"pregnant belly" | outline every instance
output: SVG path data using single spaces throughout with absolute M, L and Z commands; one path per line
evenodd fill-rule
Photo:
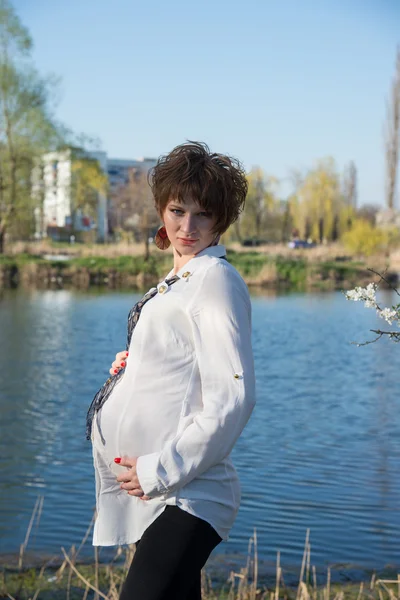
M 176 435 L 182 409 L 182 402 L 178 395 L 166 392 L 161 396 L 154 394 L 149 394 L 149 388 L 142 394 L 138 389 L 133 395 L 131 386 L 124 386 L 122 380 L 115 388 L 101 410 L 100 419 L 101 430 L 106 443 L 104 450 L 109 458 L 117 456 L 124 456 L 136 457 L 161 450 L 165 443 Z

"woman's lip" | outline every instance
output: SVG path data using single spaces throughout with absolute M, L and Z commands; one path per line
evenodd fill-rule
M 179 238 L 180 240 L 184 242 L 188 242 L 193 243 L 199 241 L 194 239 Z

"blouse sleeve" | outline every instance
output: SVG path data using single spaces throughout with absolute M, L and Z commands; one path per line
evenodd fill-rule
M 255 380 L 251 338 L 251 305 L 247 287 L 239 275 L 227 265 L 218 262 L 206 271 L 199 291 L 189 309 L 193 332 L 195 350 L 201 381 L 203 407 L 201 411 L 195 414 L 187 426 L 166 443 L 160 452 L 139 456 L 137 463 L 137 474 L 144 493 L 152 498 L 180 489 L 196 477 L 228 456 L 246 424 L 255 405 Z

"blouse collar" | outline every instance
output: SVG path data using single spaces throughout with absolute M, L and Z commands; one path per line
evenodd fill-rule
M 191 273 L 194 267 L 195 269 L 197 259 L 203 256 L 211 256 L 215 257 L 220 258 L 226 255 L 226 249 L 224 245 L 219 244 L 219 245 L 207 247 L 198 253 L 185 264 L 176 274 L 176 275 L 181 278 L 184 273 L 190 271 Z M 165 279 L 171 278 L 173 272 L 172 268 Z

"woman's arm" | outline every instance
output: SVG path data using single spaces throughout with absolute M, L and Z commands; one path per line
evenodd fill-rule
M 180 489 L 196 477 L 228 456 L 247 422 L 255 404 L 255 381 L 251 337 L 251 305 L 247 288 L 241 278 L 224 263 L 217 263 L 208 269 L 189 311 L 192 324 L 196 356 L 201 378 L 203 409 L 193 417 L 192 421 L 158 452 L 141 456 L 137 460 L 137 475 L 144 493 L 151 498 Z

